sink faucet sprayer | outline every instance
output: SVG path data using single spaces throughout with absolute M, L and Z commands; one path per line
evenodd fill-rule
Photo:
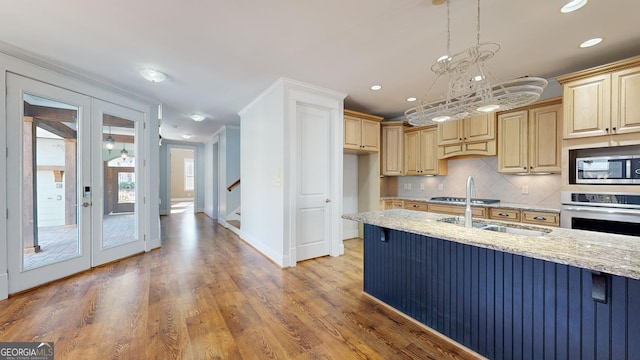
M 472 218 L 471 199 L 475 194 L 475 184 L 472 176 L 469 176 L 467 180 L 466 189 L 466 205 L 464 215 L 465 223 L 465 227 L 470 228 L 472 227 Z

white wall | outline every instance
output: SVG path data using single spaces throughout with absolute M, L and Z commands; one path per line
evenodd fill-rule
M 331 235 L 330 255 L 337 256 L 344 252 L 342 241 L 342 199 L 343 185 L 342 162 L 343 128 L 342 119 L 344 94 L 287 79 L 280 79 L 240 112 L 241 120 L 241 162 L 242 194 L 241 200 L 242 218 L 241 237 L 281 266 L 295 266 L 297 241 L 295 237 L 297 204 L 295 189 L 297 170 L 295 161 L 297 154 L 296 114 L 299 104 L 315 106 L 331 110 L 331 173 L 330 196 L 334 201 L 330 202 L 327 208 L 331 218 Z
M 242 216 L 240 233 L 242 238 L 281 266 L 284 264 L 284 232 L 284 188 L 288 186 L 284 172 L 284 101 L 284 85 L 281 83 L 270 88 L 258 99 L 240 112 L 241 120 L 241 163 L 242 195 L 241 200 Z
M 358 156 L 354 154 L 344 154 L 343 165 L 343 214 L 349 214 L 358 213 Z M 350 220 L 343 220 L 343 239 L 348 239 L 358 237 L 358 223 Z

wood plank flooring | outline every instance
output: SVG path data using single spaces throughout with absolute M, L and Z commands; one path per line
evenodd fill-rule
M 345 240 L 345 256 L 327 257 L 300 262 L 296 268 L 280 269 L 232 233 L 204 215 L 179 214 L 162 217 L 162 248 L 82 273 L 0 301 L 0 341 L 54 341 L 56 359 L 405 359 L 472 359 L 474 355 L 442 339 L 362 294 L 362 239 Z

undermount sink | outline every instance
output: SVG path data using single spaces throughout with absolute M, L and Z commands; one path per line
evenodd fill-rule
M 548 234 L 551 230 L 544 229 L 531 227 L 525 228 L 522 226 L 511 226 L 499 225 L 490 223 L 483 221 L 472 221 L 472 227 L 477 229 L 491 231 L 520 235 L 527 236 L 544 236 Z M 457 225 L 462 226 L 466 225 L 464 219 L 459 217 L 442 218 L 438 221 Z

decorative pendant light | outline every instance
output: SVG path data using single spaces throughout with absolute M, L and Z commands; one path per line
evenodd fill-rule
M 123 142 L 123 148 L 120 153 L 122 159 L 126 159 L 128 156 L 128 152 L 125 147 L 125 145 Z
M 480 0 L 477 1 L 477 40 L 476 44 L 461 52 L 451 55 L 450 48 L 450 0 L 446 0 L 447 6 L 447 54 L 438 58 L 430 69 L 438 76 L 418 106 L 408 109 L 405 113 L 405 117 L 411 125 L 432 125 L 443 121 L 464 119 L 490 112 L 507 110 L 526 105 L 538 100 L 547 84 L 546 79 L 535 77 L 524 77 L 500 83 L 484 66 L 485 61 L 493 57 L 500 49 L 500 45 L 494 42 L 480 43 Z M 440 99 L 435 101 L 427 97 L 442 76 L 447 76 L 449 83 L 447 93 Z M 432 0 L 433 4 L 438 5 L 444 2 L 443 0 Z
M 114 148 L 115 141 L 111 135 L 111 128 L 109 125 L 109 135 L 106 140 L 105 138 L 106 149 L 107 149 L 109 154 L 111 154 L 111 152 Z

